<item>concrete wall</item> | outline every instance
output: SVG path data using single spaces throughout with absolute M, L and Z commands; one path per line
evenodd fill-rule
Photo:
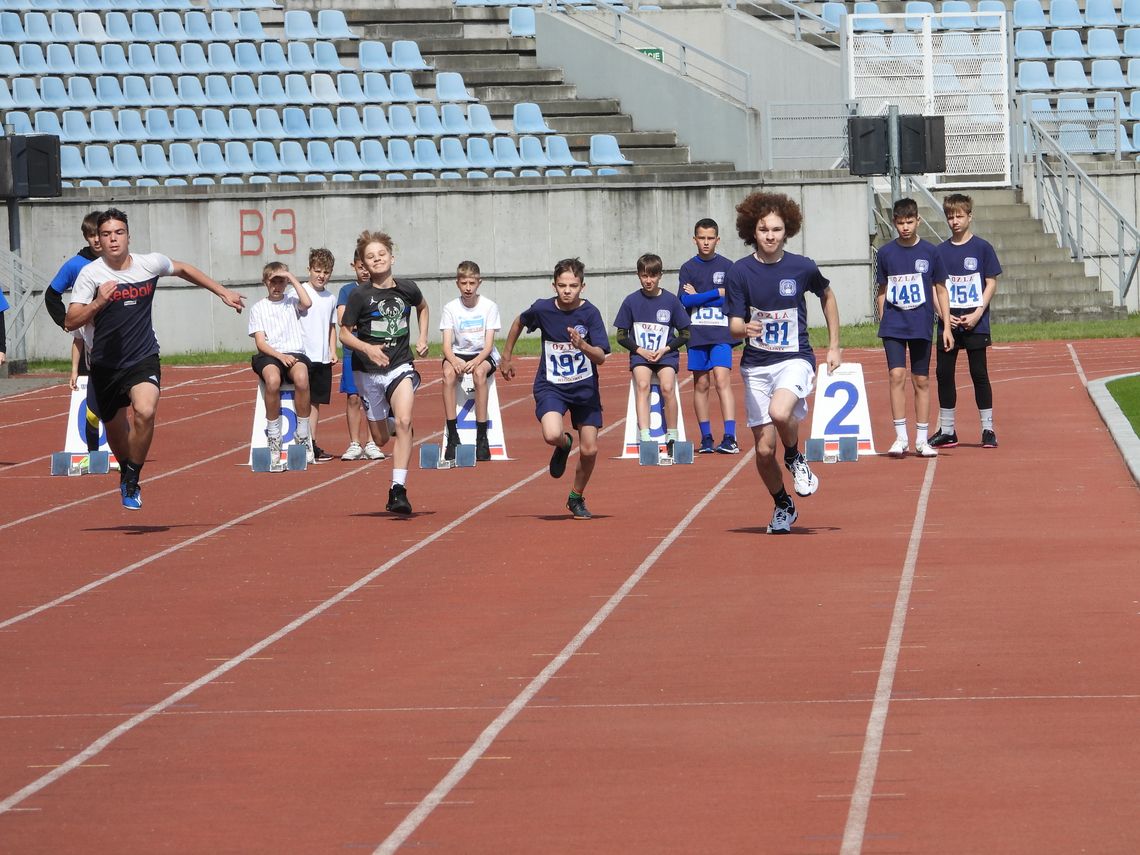
M 722 254 L 736 259 L 747 252 L 734 233 L 734 205 L 760 183 L 738 179 L 719 183 L 664 183 L 632 176 L 626 181 L 583 185 L 580 180 L 487 181 L 474 188 L 451 182 L 417 182 L 379 192 L 357 187 L 287 187 L 254 194 L 241 187 L 182 188 L 69 191 L 63 199 L 26 202 L 21 207 L 22 256 L 48 279 L 81 245 L 78 224 L 88 210 L 115 205 L 129 215 L 133 250 L 158 251 L 196 266 L 255 301 L 263 296 L 259 273 L 266 260 L 281 259 L 303 274 L 309 247 L 328 246 L 338 258 L 334 282 L 345 282 L 356 235 L 364 228 L 389 230 L 397 245 L 396 272 L 420 282 L 436 320 L 442 304 L 454 296 L 454 271 L 459 260 L 475 259 L 484 271 L 485 293 L 499 303 L 505 323 L 537 298 L 549 295 L 553 262 L 567 256 L 581 256 L 587 268 L 587 296 L 610 322 L 625 295 L 638 287 L 633 265 L 640 254 L 654 250 L 666 260 L 668 286 L 676 288 L 675 271 L 693 254 L 692 225 L 699 217 L 712 216 L 722 224 Z M 805 209 L 805 228 L 788 248 L 813 256 L 833 283 L 845 323 L 871 317 L 869 250 L 864 181 L 789 173 L 765 178 L 764 189 L 791 194 Z M 165 279 L 155 300 L 156 328 L 166 352 L 250 349 L 245 316 L 238 316 L 206 292 L 175 279 Z M 70 342 L 39 309 L 26 353 L 32 358 L 66 357 Z M 817 306 L 812 307 L 813 324 L 823 323 Z

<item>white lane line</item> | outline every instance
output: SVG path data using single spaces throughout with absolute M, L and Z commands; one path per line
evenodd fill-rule
M 885 727 L 902 640 L 922 534 L 937 463 L 936 458 L 929 461 L 917 504 L 915 515 L 901 576 L 889 632 L 864 741 L 859 768 L 850 802 L 840 855 L 857 855 L 861 852 L 882 744 Z
M 1079 358 L 1076 353 L 1074 346 L 1070 343 L 1066 345 L 1079 378 L 1086 389 L 1088 385 L 1088 380 L 1082 366 Z
M 483 731 L 462 757 L 383 842 L 374 851 L 380 855 L 394 853 L 447 797 L 471 769 L 486 753 L 499 735 L 571 658 L 622 602 L 633 588 L 698 515 L 744 467 L 752 462 L 754 451 L 750 451 L 700 500 L 644 560 L 641 564 L 577 634 Z

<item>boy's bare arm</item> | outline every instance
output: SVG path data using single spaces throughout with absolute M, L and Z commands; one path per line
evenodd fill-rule
M 419 330 L 419 337 L 415 348 L 417 353 L 421 357 L 426 357 L 428 353 L 428 342 L 429 308 L 426 300 L 421 300 L 421 303 L 416 307 Z
M 522 327 L 521 316 L 515 318 L 508 332 L 507 338 L 504 346 L 502 362 L 500 368 L 500 372 L 505 380 L 511 380 L 515 375 L 515 371 L 512 364 L 513 354 L 513 350 L 521 333 Z
M 299 307 L 303 313 L 312 307 L 312 299 L 307 289 L 303 287 L 295 275 L 286 270 L 284 274 L 289 279 L 296 295 Z
M 833 371 L 839 367 L 841 363 L 840 338 L 840 320 L 837 300 L 831 288 L 826 288 L 820 298 L 829 336 L 829 341 L 827 355 L 827 362 L 829 370 Z
M 592 345 L 586 341 L 582 335 L 573 327 L 568 327 L 567 330 L 571 344 L 587 356 L 592 363 L 599 366 L 603 364 L 606 358 L 606 353 L 600 346 Z
M 189 264 L 179 261 L 172 261 L 172 274 L 187 281 L 204 288 L 222 299 L 224 303 L 240 313 L 244 307 L 244 298 L 235 291 L 226 288 L 199 269 Z

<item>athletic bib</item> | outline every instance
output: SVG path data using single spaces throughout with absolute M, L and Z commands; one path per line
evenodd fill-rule
M 983 288 L 980 274 L 976 272 L 970 274 L 960 275 L 949 275 L 947 285 L 949 296 L 949 304 L 952 309 L 973 309 L 983 306 L 982 298 Z
M 572 384 L 591 377 L 594 372 L 593 365 L 583 352 L 569 342 L 545 341 L 544 356 L 546 378 L 548 382 L 559 385 Z
M 634 322 L 633 327 L 634 338 L 637 345 L 648 350 L 658 350 L 665 346 L 667 339 L 668 327 L 664 324 L 641 322 Z
M 715 326 L 724 327 L 728 325 L 728 321 L 721 308 L 717 306 L 701 306 L 691 316 L 691 324 L 698 326 Z
M 747 339 L 749 346 L 769 352 L 785 353 L 798 352 L 799 348 L 798 308 L 790 308 L 772 311 L 768 311 L 752 308 L 751 320 L 762 324 L 761 335 Z
M 925 304 L 925 290 L 923 286 L 922 277 L 919 273 L 904 274 L 888 276 L 886 298 L 889 303 L 902 310 L 912 310 Z

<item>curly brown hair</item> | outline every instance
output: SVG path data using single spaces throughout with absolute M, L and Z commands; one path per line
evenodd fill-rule
M 775 214 L 783 220 L 787 239 L 793 237 L 800 232 L 802 224 L 802 213 L 798 204 L 786 195 L 772 193 L 756 192 L 748 196 L 736 206 L 737 215 L 736 226 L 739 237 L 747 245 L 756 247 L 755 231 L 758 222 L 770 214 Z

